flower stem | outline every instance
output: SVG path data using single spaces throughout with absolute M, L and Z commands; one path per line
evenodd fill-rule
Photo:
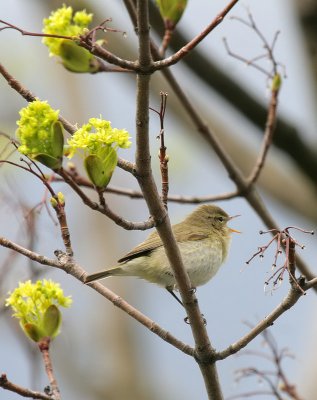
M 43 359 L 46 372 L 46 373 L 48 377 L 51 389 L 51 392 L 55 400 L 61 400 L 61 397 L 59 388 L 54 374 L 53 369 L 52 363 L 49 351 L 50 343 L 51 340 L 50 337 L 45 337 L 39 341 L 38 346 L 42 354 Z

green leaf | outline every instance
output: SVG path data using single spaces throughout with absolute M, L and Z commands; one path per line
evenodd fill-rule
M 69 40 L 63 40 L 60 45 L 60 55 L 62 59 L 65 68 L 72 72 L 79 73 L 92 73 L 98 71 L 99 67 L 99 63 L 97 59 L 87 50 L 85 48 L 81 47 L 74 42 Z
M 182 16 L 185 9 L 187 5 L 187 0 L 156 0 L 158 6 L 161 14 L 162 18 L 170 23 L 174 26 L 176 25 Z
M 59 159 L 53 157 L 47 154 L 41 154 L 32 155 L 32 157 L 31 158 L 37 161 L 38 161 L 49 168 L 55 170 L 60 168 L 62 164 L 62 159 L 59 158 Z
M 52 157 L 61 159 L 63 157 L 64 147 L 64 138 L 62 124 L 58 121 L 53 123 L 51 127 L 52 141 L 52 154 L 51 152 Z
M 61 324 L 62 317 L 60 312 L 57 306 L 53 305 L 50 305 L 45 312 L 43 318 L 43 329 L 45 336 L 49 336 L 49 337 L 53 338 L 59 333 L 59 329 Z
M 90 155 L 84 159 L 84 164 L 89 178 L 94 185 L 99 188 L 105 188 L 108 184 L 112 176 L 114 170 L 117 164 L 117 154 L 115 150 L 111 147 L 107 147 L 104 154 L 104 158 L 102 159 L 98 156 L 94 155 Z
M 45 336 L 42 331 L 39 327 L 31 323 L 27 323 L 25 324 L 21 324 L 21 326 L 26 335 L 32 340 L 36 342 L 38 342 Z

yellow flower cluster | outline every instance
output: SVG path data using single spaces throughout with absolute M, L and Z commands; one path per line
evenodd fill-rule
M 19 113 L 21 118 L 17 122 L 18 128 L 17 135 L 22 144 L 18 149 L 22 154 L 29 155 L 32 159 L 32 156 L 40 153 L 51 154 L 52 152 L 52 130 L 51 128 L 54 123 L 58 121 L 59 110 L 53 110 L 49 104 L 45 101 L 35 100 L 37 101 L 30 102 L 28 106 L 21 109 Z
M 20 323 L 24 325 L 28 323 L 38 325 L 42 324 L 43 317 L 48 308 L 53 305 L 58 306 L 69 307 L 73 301 L 70 296 L 65 297 L 59 284 L 52 281 L 44 279 L 43 281 L 39 280 L 34 284 L 29 280 L 23 283 L 20 282 L 18 287 L 12 292 L 6 300 L 6 306 L 11 306 L 14 311 L 13 316 L 19 319 Z
M 121 148 L 129 148 L 131 144 L 129 134 L 125 129 L 120 129 L 112 128 L 110 121 L 103 120 L 98 118 L 90 118 L 89 123 L 84 125 L 74 133 L 71 139 L 68 139 L 68 143 L 69 147 L 68 152 L 68 157 L 71 159 L 78 150 L 83 150 L 85 155 L 96 155 L 101 157 L 104 153 L 104 149 L 113 145 L 114 149 Z
M 72 7 L 67 7 L 64 3 L 63 7 L 62 7 L 51 13 L 50 17 L 43 20 L 44 26 L 43 33 L 48 34 L 67 36 L 73 37 L 77 37 L 84 33 L 90 23 L 91 23 L 93 14 L 89 14 L 84 10 L 76 12 L 73 16 L 73 11 Z M 50 56 L 60 55 L 60 47 L 62 40 L 57 38 L 43 37 L 43 43 L 50 49 Z

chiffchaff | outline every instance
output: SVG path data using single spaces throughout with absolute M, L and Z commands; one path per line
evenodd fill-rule
M 179 247 L 183 262 L 193 288 L 207 283 L 217 272 L 225 260 L 229 249 L 231 238 L 231 232 L 240 232 L 227 226 L 227 222 L 232 219 L 226 212 L 219 207 L 214 205 L 201 205 L 183 221 L 171 227 Z M 177 287 L 176 282 L 161 240 L 156 230 L 144 241 L 119 260 L 117 266 L 86 276 L 85 283 L 87 283 L 110 276 L 133 276 L 141 278 L 164 287 L 181 303 L 181 302 L 172 291 Z

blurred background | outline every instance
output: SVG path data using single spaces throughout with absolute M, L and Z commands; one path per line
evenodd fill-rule
M 32 264 L 4 249 L 0 249 L 0 371 L 15 383 L 40 391 L 47 383 L 36 346 L 23 336 L 17 322 L 3 305 L 8 291 L 14 289 L 18 281 L 48 277 L 61 283 L 65 294 L 73 297 L 73 307 L 64 311 L 62 333 L 52 345 L 53 360 L 62 395 L 66 399 L 86 399 L 137 400 L 148 399 L 206 399 L 202 378 L 193 360 L 159 339 L 93 291 L 60 271 Z M 311 230 L 317 226 L 316 187 L 317 175 L 316 102 L 317 61 L 316 56 L 317 0 L 268 0 L 264 2 L 250 0 L 237 5 L 229 15 L 246 19 L 249 8 L 262 34 L 271 42 L 277 30 L 281 31 L 275 50 L 276 57 L 287 69 L 279 100 L 279 120 L 275 144 L 259 181 L 259 188 L 271 213 L 281 227 L 295 225 Z M 238 21 L 227 18 L 194 52 L 172 70 L 183 88 L 240 169 L 246 173 L 252 168 L 261 142 L 269 93 L 265 76 L 228 56 L 222 41 L 225 36 L 233 51 L 249 59 L 263 53 L 263 45 L 252 31 Z M 102 117 L 111 121 L 114 127 L 128 129 L 134 144 L 135 78 L 130 74 L 73 74 L 64 69 L 56 58 L 49 58 L 47 49 L 39 38 L 22 36 L 17 31 L 5 30 L 0 33 L 1 62 L 10 73 L 42 100 L 46 100 L 66 118 L 79 126 L 92 117 Z M 247 267 L 245 263 L 268 238 L 257 233 L 265 226 L 243 198 L 218 203 L 230 214 L 242 214 L 231 226 L 244 232 L 234 236 L 229 258 L 215 279 L 196 291 L 213 345 L 220 351 L 249 331 L 244 321 L 254 324 L 270 312 L 288 292 L 287 280 L 275 291 L 263 292 L 264 282 L 271 273 L 272 253 L 261 262 L 257 258 Z M 170 193 L 193 196 L 212 195 L 232 190 L 234 186 L 217 157 L 197 132 L 164 78 L 158 72 L 152 79 L 151 107 L 159 109 L 159 91 L 168 91 L 165 139 L 169 156 Z M 59 231 L 44 207 L 31 211 L 45 196 L 44 188 L 30 175 L 9 166 L 1 166 L 0 171 L 0 234 L 49 257 L 62 246 Z M 89 273 L 112 264 L 147 236 L 148 232 L 126 231 L 84 206 L 67 186 L 55 184 L 66 195 L 66 209 L 76 259 Z M 292 310 L 281 317 L 270 329 L 280 348 L 288 347 L 296 359 L 287 359 L 283 365 L 290 381 L 296 385 L 301 396 L 308 400 L 316 400 L 316 292 L 310 291 Z M 164 328 L 187 343 L 193 344 L 190 329 L 184 322 L 184 312 L 168 293 L 158 287 L 133 278 L 113 278 L 103 282 L 109 287 Z M 94 0 L 89 2 L 69 1 L 67 5 L 93 12 L 95 24 L 112 16 L 111 27 L 127 32 L 127 36 L 106 33 L 109 48 L 121 57 L 136 59 L 136 38 L 123 2 Z M 29 31 L 41 32 L 43 18 L 62 5 L 62 1 L 12 0 L 1 7 L 0 18 Z M 236 370 L 251 366 L 267 369 L 272 367 L 260 358 L 238 355 L 217 364 L 225 397 L 267 389 L 257 378 L 235 382 Z M 200 0 L 189 2 L 172 45 L 175 49 L 201 31 L 228 2 Z M 0 77 L 0 130 L 14 137 L 19 110 L 27 103 Z M 116 212 L 133 221 L 148 219 L 148 213 L 144 201 L 108 194 L 107 201 Z M 297 233 L 296 238 L 307 246 L 300 254 L 313 271 L 317 272 L 317 237 Z M 153 169 L 159 185 L 158 143 L 159 119 L 151 113 L 151 129 Z M 115 186 L 137 189 L 136 181 L 127 173 L 117 169 L 111 182 Z M 195 205 L 169 203 L 169 213 L 173 223 L 179 222 Z M 162 25 L 152 7 L 151 17 L 154 39 L 158 45 Z M 121 153 L 121 157 L 134 161 L 134 145 Z M 262 338 L 250 343 L 249 349 L 262 350 Z M 17 395 L 1 390 L 0 399 L 17 399 Z M 0 150 L 8 143 L 0 138 Z

